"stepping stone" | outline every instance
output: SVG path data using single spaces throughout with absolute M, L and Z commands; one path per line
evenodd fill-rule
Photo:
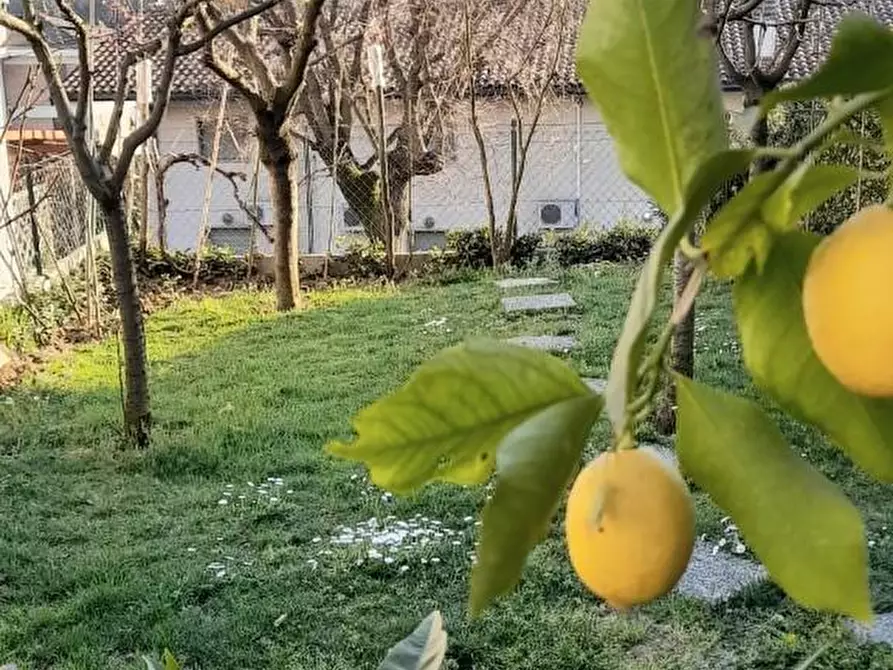
M 570 295 L 566 293 L 561 293 L 557 294 L 529 295 L 526 296 L 508 297 L 502 299 L 502 305 L 506 313 L 523 312 L 534 312 L 566 309 L 576 307 L 576 303 Z
M 508 340 L 509 343 L 543 351 L 567 351 L 576 347 L 578 342 L 571 336 L 520 336 Z
M 583 378 L 584 383 L 595 393 L 600 394 L 604 393 L 607 387 L 607 380 L 598 378 Z
M 726 600 L 748 586 L 767 578 L 768 574 L 763 566 L 745 559 L 732 556 L 720 550 L 714 555 L 712 546 L 698 539 L 687 569 L 676 588 L 677 592 L 683 595 L 700 599 L 715 603 Z
M 893 647 L 893 613 L 884 613 L 876 616 L 873 625 L 868 625 L 852 620 L 847 621 L 846 625 L 860 641 L 869 641 L 877 643 L 884 643 Z
M 531 278 L 509 278 L 496 281 L 495 284 L 501 289 L 506 290 L 551 285 L 557 284 L 557 281 L 549 278 L 541 277 L 533 277 Z

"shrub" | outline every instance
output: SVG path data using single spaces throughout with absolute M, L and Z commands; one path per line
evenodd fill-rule
M 446 237 L 446 250 L 451 257 L 455 266 L 476 269 L 480 269 L 492 267 L 492 255 L 488 228 L 478 228 L 449 231 Z M 528 233 L 518 237 L 515 241 L 510 254 L 510 264 L 516 267 L 524 267 L 536 261 L 543 239 L 539 233 Z
M 485 228 L 472 229 L 452 230 L 446 233 L 446 250 L 451 257 L 453 264 L 460 267 L 481 269 L 492 266 L 492 258 L 489 231 Z
M 195 269 L 195 252 L 169 251 L 165 253 L 154 247 L 146 250 L 143 256 L 134 248 L 134 257 L 138 259 L 138 270 L 141 278 L 156 279 L 168 277 L 191 280 Z M 213 283 L 223 281 L 235 281 L 248 275 L 248 264 L 245 258 L 237 256 L 231 249 L 223 247 L 209 247 L 202 253 L 199 277 L 200 282 Z
M 818 162 L 825 164 L 838 164 L 882 174 L 889 166 L 889 161 L 880 147 L 883 133 L 875 112 L 867 111 L 846 122 L 843 127 L 851 136 L 860 140 L 845 144 L 835 143 L 819 155 Z M 829 234 L 857 211 L 869 205 L 883 202 L 886 196 L 886 185 L 883 179 L 863 179 L 831 198 L 803 220 L 803 226 L 808 230 L 822 234 Z M 769 119 L 770 145 L 790 146 L 803 137 L 824 119 L 826 110 L 811 103 L 800 102 L 782 106 Z
M 585 228 L 558 237 L 555 242 L 555 250 L 559 264 L 565 267 L 601 261 L 614 262 L 644 261 L 650 251 L 657 233 L 656 228 L 626 223 L 621 223 L 611 228 L 597 231 Z
M 510 261 L 513 266 L 518 267 L 524 267 L 536 263 L 539 259 L 539 253 L 543 243 L 543 236 L 539 233 L 527 233 L 520 236 L 516 239 L 511 251 Z
M 351 240 L 346 246 L 341 258 L 345 266 L 348 277 L 356 279 L 375 278 L 385 276 L 387 272 L 386 252 L 383 242 L 371 242 L 365 240 Z

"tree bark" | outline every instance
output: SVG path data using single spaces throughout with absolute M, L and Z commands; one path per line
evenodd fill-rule
M 273 210 L 275 236 L 274 241 L 274 264 L 277 307 L 278 311 L 287 311 L 301 306 L 300 283 L 298 260 L 298 234 L 296 193 L 292 177 L 294 157 L 287 140 L 283 138 L 279 127 L 260 128 L 259 138 L 260 160 L 269 175 L 270 192 Z
M 124 422 L 128 440 L 142 448 L 148 447 L 151 427 L 146 348 L 141 305 L 129 240 L 126 217 L 121 198 L 115 201 L 99 203 L 105 217 L 115 289 L 121 322 L 122 345 L 124 357 Z
M 670 352 L 670 367 L 675 372 L 689 378 L 694 376 L 695 306 L 693 303 L 686 316 L 674 329 Z M 676 387 L 672 380 L 668 380 L 655 415 L 656 430 L 663 435 L 672 435 L 676 428 Z M 674 256 L 674 304 L 679 301 L 692 276 L 693 268 L 684 254 L 678 249 Z
M 349 206 L 355 213 L 367 236 L 372 242 L 384 242 L 386 234 L 386 227 L 382 216 L 381 191 L 380 177 L 377 173 L 363 170 L 355 166 L 341 165 L 337 171 L 337 180 L 338 186 Z
M 749 139 L 751 146 L 756 147 L 766 146 L 768 144 L 769 136 L 768 120 L 764 114 L 757 115 L 757 120 L 749 131 Z M 764 94 L 761 90 L 754 88 L 745 91 L 744 100 L 744 111 L 760 105 Z M 750 176 L 751 178 L 759 174 L 773 169 L 775 161 L 771 158 L 767 157 L 763 157 L 754 161 L 751 167 Z
M 395 251 L 402 253 L 409 252 L 409 181 L 392 177 L 389 193 L 391 213 L 394 230 L 394 237 Z

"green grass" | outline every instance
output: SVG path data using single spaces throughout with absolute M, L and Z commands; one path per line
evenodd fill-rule
M 149 318 L 148 329 L 155 420 L 154 445 L 147 455 L 120 450 L 115 342 L 82 348 L 58 360 L 0 406 L 0 662 L 17 662 L 21 669 L 141 668 L 137 654 L 171 648 L 190 669 L 374 669 L 386 650 L 436 606 L 444 612 L 450 636 L 448 669 L 791 668 L 828 640 L 835 642 L 814 668 L 893 668 L 893 653 L 883 647 L 858 645 L 844 630 L 838 618 L 801 610 L 770 585 L 760 585 L 716 607 L 674 596 L 627 614 L 612 613 L 583 590 L 567 565 L 558 525 L 532 556 L 521 586 L 476 622 L 464 616 L 472 538 L 466 518 L 481 509 L 483 491 L 449 486 L 430 486 L 411 498 L 387 501 L 363 480 L 363 469 L 324 455 L 325 441 L 350 436 L 349 417 L 366 404 L 400 384 L 416 366 L 442 348 L 474 335 L 575 334 L 583 345 L 568 360 L 585 375 L 604 376 L 636 275 L 632 267 L 568 271 L 562 283 L 581 303 L 580 313 L 508 319 L 499 312 L 497 291 L 488 280 L 444 286 L 417 285 L 393 289 L 348 289 L 312 295 L 312 310 L 285 316 L 273 314 L 270 294 L 248 293 L 181 303 Z M 841 485 L 863 510 L 875 545 L 871 551 L 874 596 L 880 610 L 893 610 L 893 563 L 886 526 L 893 527 L 893 495 L 859 474 L 815 433 L 786 421 L 782 427 L 796 448 Z M 390 565 L 368 561 L 356 566 L 359 555 L 327 544 L 336 526 L 389 515 L 407 519 L 419 513 L 462 531 L 460 545 L 439 547 L 433 564 L 431 549 L 420 549 Z M 753 396 L 735 350 L 726 290 L 710 285 L 700 303 L 698 376 Z M 281 476 L 280 503 L 256 503 L 247 482 L 260 482 Z M 718 538 L 721 514 L 699 493 L 699 531 Z M 593 442 L 604 445 L 609 433 L 602 421 Z M 208 564 L 226 563 L 228 575 L 218 578 Z M 229 505 L 218 504 L 226 491 L 233 493 Z M 425 325 L 446 316 L 444 327 Z

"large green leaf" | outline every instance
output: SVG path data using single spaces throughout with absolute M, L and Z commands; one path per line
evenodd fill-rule
M 705 490 L 718 505 L 729 513 L 774 580 L 794 599 L 805 606 L 842 613 L 864 620 L 872 616 L 868 586 L 867 559 L 863 525 L 858 511 L 838 488 L 792 451 L 776 426 L 759 407 L 753 403 L 676 375 L 678 402 L 678 426 L 677 451 L 683 471 Z
M 851 95 L 887 89 L 893 86 L 893 70 L 890 66 L 893 61 L 893 32 L 867 15 L 853 13 L 843 18 L 839 24 L 828 57 L 820 69 L 811 77 L 800 84 L 777 90 L 764 97 L 763 106 L 766 110 L 780 102 L 840 95 Z
M 711 156 L 727 147 L 727 135 L 712 42 L 697 32 L 701 14 L 695 0 L 595 0 L 589 4 L 578 41 L 578 72 L 591 98 L 596 104 L 615 143 L 620 163 L 631 180 L 643 188 L 663 210 L 673 216 L 681 209 L 687 185 L 702 163 Z
M 443 628 L 442 616 L 439 611 L 434 611 L 420 623 L 418 627 L 409 636 L 393 647 L 380 665 L 378 670 L 439 670 L 442 665 L 447 647 L 447 635 Z
M 758 386 L 770 394 L 787 410 L 796 416 L 817 426 L 836 442 L 862 467 L 883 481 L 893 482 L 893 400 L 868 398 L 850 392 L 827 371 L 814 352 L 805 325 L 801 299 L 803 277 L 811 254 L 820 238 L 801 232 L 792 232 L 778 238 L 762 273 L 750 270 L 735 283 L 734 303 L 745 363 Z
M 651 318 L 656 307 L 664 271 L 681 239 L 691 229 L 704 208 L 721 185 L 733 176 L 747 170 L 753 159 L 753 152 L 749 150 L 726 150 L 715 154 L 701 165 L 687 186 L 682 209 L 674 215 L 658 237 L 639 277 L 619 340 L 615 348 L 606 393 L 606 404 L 609 417 L 617 432 L 623 427 L 627 406 L 637 389 L 637 375 L 647 340 Z
M 332 443 L 327 447 L 332 454 L 366 463 L 375 484 L 393 492 L 408 492 L 432 480 L 441 480 L 463 484 L 483 483 L 493 471 L 497 447 L 508 433 L 529 418 L 554 405 L 570 399 L 592 395 L 591 391 L 565 363 L 543 352 L 497 342 L 475 342 L 447 349 L 417 369 L 404 387 L 361 411 L 353 422 L 357 437 L 352 443 Z
M 579 465 L 586 440 L 602 406 L 601 397 L 592 395 L 563 402 L 550 407 L 519 426 L 505 438 L 497 455 L 497 483 L 492 497 L 485 507 L 476 564 L 472 572 L 470 605 L 472 613 L 477 614 L 495 598 L 511 589 L 519 579 L 529 552 L 545 536 L 560 501 Z
M 859 170 L 850 166 L 829 164 L 812 164 L 804 163 L 788 178 L 782 186 L 773 193 L 763 205 L 762 212 L 764 219 L 775 229 L 783 232 L 794 227 L 807 215 L 833 196 L 856 182 L 859 177 Z
M 768 256 L 772 243 L 772 228 L 764 218 L 762 207 L 775 191 L 779 179 L 772 171 L 755 176 L 725 205 L 709 224 L 701 242 L 702 249 L 708 253 L 710 266 L 714 273 L 722 277 L 735 277 L 742 273 L 754 259 L 760 267 Z

